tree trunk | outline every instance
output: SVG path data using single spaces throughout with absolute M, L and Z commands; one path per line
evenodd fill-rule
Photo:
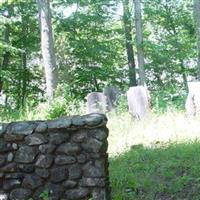
M 141 4 L 140 0 L 132 0 L 134 1 L 135 13 L 135 18 L 136 36 L 137 53 L 138 63 L 139 71 L 140 81 L 140 85 L 145 85 L 145 78 L 144 61 L 144 54 L 142 45 L 143 45 L 142 27 L 141 9 Z
M 129 8 L 129 0 L 122 0 L 123 6 L 123 18 L 124 28 L 125 36 L 126 48 L 128 61 L 129 73 L 129 85 L 130 87 L 135 86 L 137 85 L 136 78 L 135 62 L 134 58 L 134 54 L 132 42 L 132 35 L 131 33 L 132 31 L 131 16 Z
M 200 80 L 200 0 L 193 0 L 194 17 L 194 20 L 196 25 L 196 29 L 197 45 L 197 57 L 198 55 L 197 60 L 197 79 Z
M 10 55 L 9 51 L 5 51 L 3 55 L 3 59 L 2 63 L 0 67 L 0 71 L 2 71 L 6 69 L 9 63 L 9 59 Z M 5 25 L 4 37 L 4 41 L 7 45 L 9 43 L 10 27 L 10 25 L 8 24 Z M 2 73 L 0 73 L 0 95 L 3 91 L 3 80 Z
M 54 48 L 53 37 L 52 33 L 51 14 L 49 0 L 37 0 L 39 11 L 40 24 L 41 34 L 41 46 L 43 59 L 45 71 L 46 81 L 46 90 L 47 96 L 50 101 L 53 99 L 54 94 L 57 84 L 57 75 L 58 77 L 57 71 L 55 55 Z

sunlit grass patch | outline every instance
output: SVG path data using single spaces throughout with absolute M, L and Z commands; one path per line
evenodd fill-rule
M 193 141 L 200 138 L 200 129 L 198 129 L 200 122 L 200 117 L 188 117 L 183 111 L 179 111 L 169 111 L 162 114 L 149 113 L 146 118 L 140 121 L 132 119 L 128 113 L 123 113 L 119 115 L 113 114 L 108 115 L 109 120 L 108 123 L 109 133 L 110 131 L 109 138 L 109 150 L 110 156 L 127 151 L 133 145 L 142 144 L 145 146 L 151 147 L 161 145 L 165 145 L 172 142 L 180 143 L 181 142 Z

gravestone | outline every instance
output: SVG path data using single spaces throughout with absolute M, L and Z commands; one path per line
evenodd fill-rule
M 200 113 L 200 82 L 189 82 L 188 85 L 189 92 L 187 97 L 185 105 L 186 111 L 188 115 L 195 115 Z
M 117 101 L 119 100 L 120 94 L 120 90 L 118 88 L 111 86 L 107 87 L 103 89 L 103 94 L 106 96 L 107 100 L 107 110 L 110 111 L 117 106 Z
M 145 115 L 150 106 L 150 96 L 148 91 L 146 87 L 142 86 L 137 86 L 133 87 L 130 87 L 128 91 L 127 92 L 128 105 L 129 109 L 129 113 L 135 118 L 140 119 L 144 118 Z
M 101 92 L 92 92 L 87 95 L 87 112 L 88 114 L 93 113 L 105 113 L 107 110 L 107 100 L 105 95 Z

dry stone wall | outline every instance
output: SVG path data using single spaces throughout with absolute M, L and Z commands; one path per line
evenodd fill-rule
M 0 124 L 0 200 L 27 200 L 32 199 L 37 200 L 42 199 L 41 194 L 48 193 L 48 200 L 87 200 L 91 199 L 96 200 L 109 200 L 109 192 L 108 167 L 107 145 L 108 130 L 106 127 L 107 120 L 105 116 L 100 114 L 89 114 L 91 115 L 69 117 L 48 121 L 38 121 L 16 122 L 5 124 Z

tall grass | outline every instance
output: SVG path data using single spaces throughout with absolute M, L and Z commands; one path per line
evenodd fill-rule
M 169 143 L 179 143 L 196 140 L 200 139 L 200 129 L 198 128 L 200 124 L 200 117 L 198 116 L 194 117 L 186 115 L 184 111 L 175 110 L 171 109 L 161 114 L 154 112 L 149 113 L 144 119 L 140 121 L 132 119 L 128 113 L 121 113 L 119 116 L 113 113 L 108 115 L 108 127 L 110 132 L 109 139 L 109 152 L 111 156 L 124 152 L 130 149 L 131 146 L 141 144 L 144 146 L 151 147 L 167 145 Z

